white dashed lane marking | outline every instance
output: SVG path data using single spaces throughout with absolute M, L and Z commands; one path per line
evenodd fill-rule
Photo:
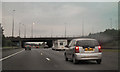
M 43 53 L 40 54 L 43 55 Z
M 49 58 L 45 58 L 49 61 L 51 60 Z

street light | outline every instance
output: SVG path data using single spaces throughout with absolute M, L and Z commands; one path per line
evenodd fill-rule
M 23 23 L 24 27 L 24 38 L 26 38 L 26 25 L 24 24 Z
M 84 36 L 84 18 L 83 16 L 82 23 L 82 36 Z
M 19 38 L 21 33 L 20 27 L 21 29 L 21 23 L 19 23 Z
M 12 38 L 14 35 L 14 14 L 16 10 L 13 10 L 13 19 L 12 30 Z
M 26 39 L 26 24 L 25 27 L 25 36 L 24 36 Z
M 110 27 L 112 30 L 112 18 L 110 18 Z
M 33 26 L 35 23 L 33 21 L 31 28 L 31 37 L 33 37 Z
M 65 24 L 65 38 L 66 36 L 66 22 Z
M 53 29 L 51 27 L 51 38 L 53 35 Z

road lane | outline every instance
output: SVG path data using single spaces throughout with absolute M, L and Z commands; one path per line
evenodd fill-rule
M 12 49 L 6 50 L 2 50 L 2 57 L 5 57 L 15 53 L 19 51 L 24 50 L 23 48 L 20 48 L 16 49 Z
M 118 59 L 117 52 L 104 52 L 103 55 L 103 59 L 102 64 L 99 65 L 98 63 L 97 65 L 95 61 L 90 61 L 82 62 L 78 64 L 76 64 L 76 65 L 69 61 L 66 62 L 64 59 L 64 51 L 54 51 L 51 49 L 33 49 L 30 51 L 23 51 L 23 52 L 16 55 L 10 58 L 3 61 L 3 70 L 116 70 L 118 66 L 117 67 L 118 63 Z
M 22 51 L 17 52 L 5 57 L 1 58 L 0 61 L 2 61 L 11 57 L 24 51 L 25 50 L 20 50 Z
M 80 63 L 76 65 L 75 65 L 71 62 L 70 61 L 66 62 L 64 59 L 63 53 L 65 53 L 63 51 L 59 51 L 58 53 L 58 51 L 54 51 L 50 50 L 51 51 L 47 50 L 42 50 L 42 53 L 43 51 L 46 55 L 47 53 L 47 56 L 51 58 L 53 62 L 54 60 L 55 64 L 63 68 L 61 69 L 64 70 L 64 69 L 67 70 L 114 70 L 118 68 L 118 53 L 116 52 L 103 52 L 103 57 L 102 64 L 99 65 L 98 63 L 97 65 L 95 61 L 85 61 Z M 62 66 L 63 65 L 65 66 Z

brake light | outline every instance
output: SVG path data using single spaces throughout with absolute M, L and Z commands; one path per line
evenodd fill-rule
M 27 47 L 26 45 L 25 47 Z
M 103 52 L 101 50 L 101 46 L 98 46 L 99 52 Z
M 79 53 L 79 47 L 77 45 L 75 48 L 75 53 Z
M 30 45 L 29 47 L 31 47 Z

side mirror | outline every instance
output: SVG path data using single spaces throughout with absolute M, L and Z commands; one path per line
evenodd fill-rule
M 69 48 L 69 46 L 67 45 L 64 46 L 67 48 Z

